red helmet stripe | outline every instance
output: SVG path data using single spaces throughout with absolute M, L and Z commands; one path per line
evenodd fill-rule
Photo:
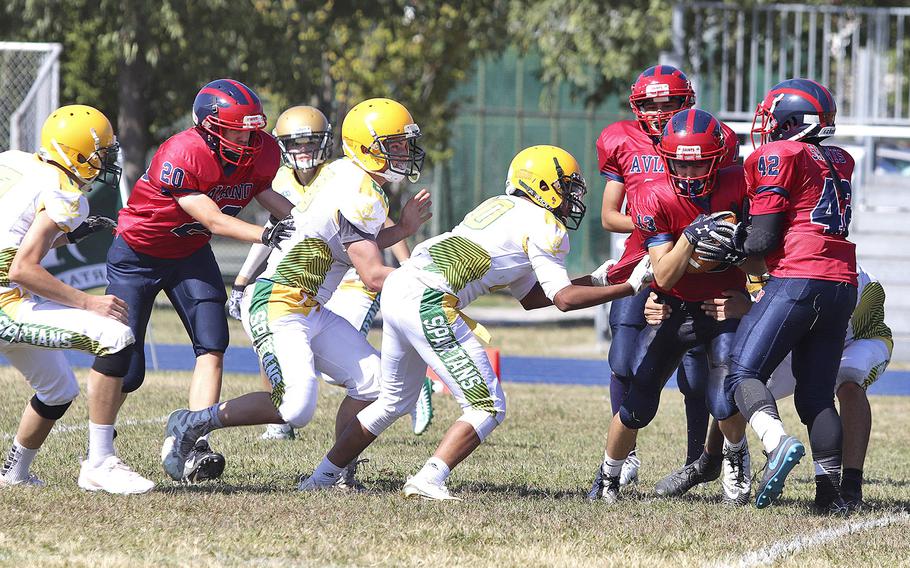
M 812 95 L 802 90 L 787 88 L 782 88 L 772 91 L 769 95 L 775 96 L 779 94 L 791 94 L 799 96 L 807 101 L 815 108 L 818 113 L 822 113 L 824 111 L 819 101 Z
M 229 99 L 235 103 L 240 104 L 239 102 L 227 93 L 223 91 L 217 89 L 211 88 L 206 87 L 201 90 L 199 94 L 210 94 L 215 96 Z
M 808 79 L 808 81 L 816 85 L 819 89 L 825 96 L 829 105 L 833 106 L 834 104 L 833 97 L 828 89 L 819 83 L 813 80 Z
M 694 124 L 696 113 L 692 110 L 688 110 L 686 111 L 682 111 L 686 113 L 686 130 L 690 133 L 694 133 Z
M 240 91 L 244 93 L 246 97 L 249 102 L 247 104 L 252 105 L 257 98 L 255 94 L 248 88 L 243 84 L 239 82 L 231 80 L 231 83 Z

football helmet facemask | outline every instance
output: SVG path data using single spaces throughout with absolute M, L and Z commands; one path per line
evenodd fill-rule
M 522 150 L 513 158 L 508 171 L 506 183 L 506 195 L 525 195 L 538 205 L 552 212 L 571 230 L 579 228 L 586 210 L 583 200 L 586 193 L 586 184 L 577 161 L 570 153 L 559 147 L 547 145 L 537 145 Z
M 708 112 L 698 109 L 686 109 L 675 114 L 665 126 L 657 148 L 666 164 L 667 175 L 671 185 L 678 194 L 690 198 L 705 197 L 713 191 L 718 170 L 728 152 L 720 122 Z
M 225 162 L 239 166 L 250 165 L 262 148 L 263 141 L 261 132 L 267 121 L 260 99 L 254 91 L 242 83 L 231 79 L 217 79 L 204 86 L 196 96 L 193 106 L 194 123 L 204 136 L 209 147 Z M 249 139 L 245 142 L 234 140 L 225 135 L 227 131 L 249 133 Z
M 74 176 L 80 183 L 80 189 L 86 192 L 90 190 L 95 180 L 114 186 L 119 183 L 121 168 L 116 165 L 119 145 L 110 122 L 105 115 L 95 108 L 84 105 L 67 105 L 56 110 L 45 120 L 41 132 L 41 147 L 39 154 L 43 160 L 54 163 Z
M 765 97 L 757 106 L 750 135 L 753 148 L 774 140 L 794 140 L 810 143 L 817 143 L 826 138 L 835 134 L 836 105 L 833 96 L 825 86 L 808 79 L 797 78 L 784 81 L 771 88 Z
M 332 127 L 323 113 L 314 106 L 293 106 L 285 111 L 278 117 L 273 133 L 277 140 L 280 148 L 283 161 L 288 167 L 298 170 L 306 170 L 314 168 L 327 160 L 331 155 L 333 147 Z
M 658 65 L 649 68 L 642 72 L 632 86 L 629 101 L 631 108 L 644 132 L 653 137 L 659 137 L 665 124 L 674 114 L 695 104 L 695 94 L 690 82 L 684 73 L 675 67 L 667 65 Z
M 376 98 L 364 101 L 354 106 L 347 114 L 342 125 L 342 144 L 345 155 L 365 170 L 378 175 L 390 182 L 398 182 L 406 177 L 413 183 L 417 181 L 425 158 L 425 151 L 416 144 L 421 134 L 419 128 L 406 108 L 394 100 L 383 98 Z

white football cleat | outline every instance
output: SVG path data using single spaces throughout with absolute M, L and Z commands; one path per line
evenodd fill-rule
M 639 471 L 641 465 L 641 461 L 634 448 L 629 454 L 623 464 L 620 475 L 620 486 L 628 486 L 638 481 Z
M 290 424 L 267 424 L 264 432 L 259 438 L 263 440 L 293 440 L 296 436 L 294 429 Z
M 25 479 L 13 482 L 9 481 L 2 476 L 0 476 L 0 489 L 11 487 L 22 487 L 41 488 L 45 486 L 45 482 L 38 478 L 35 474 L 30 472 Z
M 444 484 L 435 484 L 419 476 L 414 476 L 407 479 L 402 491 L 406 498 L 410 498 L 414 497 L 429 500 L 446 500 L 461 501 L 462 499 L 452 496 L 447 488 Z
M 751 462 L 748 444 L 744 443 L 742 448 L 735 450 L 731 448 L 725 439 L 723 450 L 723 460 L 722 467 L 723 473 L 721 478 L 723 491 L 723 503 L 732 505 L 743 506 L 750 502 L 751 490 Z
M 323 480 L 321 483 L 317 481 L 314 475 L 309 475 L 299 481 L 297 489 L 299 491 L 306 492 L 326 490 L 333 488 L 337 484 L 337 479 Z
M 95 468 L 91 467 L 88 460 L 82 461 L 78 482 L 79 487 L 88 491 L 103 491 L 114 494 L 141 494 L 152 490 L 155 486 L 154 482 L 143 477 L 129 468 L 119 457 L 112 455 L 105 459 L 101 466 Z

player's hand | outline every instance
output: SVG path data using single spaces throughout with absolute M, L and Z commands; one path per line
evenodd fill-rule
M 116 222 L 112 219 L 102 216 L 89 216 L 83 223 L 68 233 L 66 233 L 66 238 L 70 244 L 76 244 L 93 233 L 107 229 L 113 231 L 117 226 Z
M 245 286 L 233 285 L 227 304 L 229 316 L 237 320 L 241 320 L 241 302 L 244 292 Z
M 651 267 L 651 263 L 650 256 L 646 254 L 633 270 L 627 282 L 632 288 L 634 294 L 638 294 L 645 284 L 650 283 L 653 279 L 653 273 Z
M 695 249 L 698 256 L 704 260 L 718 262 L 728 265 L 738 266 L 744 263 L 748 259 L 748 255 L 742 249 L 742 243 L 738 243 L 731 238 L 726 238 L 715 231 L 713 240 L 704 240 L 695 244 Z M 734 234 L 734 238 L 738 238 Z
M 617 263 L 617 259 L 609 259 L 591 273 L 591 278 L 593 286 L 605 286 L 609 285 L 607 274 L 608 274 L 609 269 Z
M 708 315 L 718 321 L 724 321 L 728 319 L 740 319 L 748 312 L 752 304 L 751 300 L 744 294 L 740 292 L 732 290 L 726 290 L 721 293 L 722 297 L 708 300 L 702 303 L 702 310 Z
M 87 310 L 103 316 L 114 319 L 124 324 L 128 324 L 128 304 L 123 300 L 113 295 L 107 295 L 99 296 L 89 295 L 85 307 Z
M 289 215 L 282 220 L 275 222 L 270 228 L 268 225 L 264 228 L 261 239 L 262 244 L 266 246 L 281 249 L 280 243 L 292 236 L 295 230 L 293 215 Z
M 671 307 L 669 305 L 658 303 L 658 296 L 652 292 L 649 295 L 644 308 L 644 315 L 646 322 L 650 325 L 658 325 L 663 321 L 669 318 L 672 311 Z
M 403 208 L 398 224 L 402 227 L 408 236 L 414 235 L 422 224 L 432 217 L 431 208 L 432 204 L 429 191 L 426 189 L 422 189 L 409 199 Z

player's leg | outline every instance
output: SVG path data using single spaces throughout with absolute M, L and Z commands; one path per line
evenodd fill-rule
M 0 487 L 16 485 L 43 486 L 43 482 L 29 470 L 38 452 L 57 420 L 62 417 L 79 392 L 78 384 L 62 351 L 50 351 L 23 345 L 7 345 L 0 351 L 10 364 L 23 374 L 35 393 L 25 408 L 12 444 L 0 469 Z
M 891 355 L 890 346 L 880 339 L 859 339 L 847 342 L 842 356 L 835 389 L 840 407 L 840 413 L 843 429 L 843 473 L 841 483 L 841 492 L 849 507 L 858 508 L 862 503 L 862 484 L 864 463 L 870 437 L 872 421 L 871 408 L 865 391 L 882 374 L 889 364 Z
M 709 366 L 706 353 L 701 345 L 690 350 L 684 355 L 682 363 L 677 371 L 677 384 L 679 391 L 683 393 L 687 428 L 687 451 L 684 465 L 688 465 L 699 459 L 705 448 L 710 415 L 705 402 L 705 386 L 708 381 Z
M 184 325 L 193 345 L 196 361 L 189 391 L 189 409 L 194 410 L 204 410 L 219 401 L 223 371 L 223 357 L 229 341 L 227 322 L 224 306 L 227 298 L 220 270 L 208 244 L 188 257 L 173 262 L 173 270 L 164 288 L 167 295 Z M 220 477 L 225 467 L 224 456 L 212 450 L 207 438 L 202 437 L 187 457 L 192 471 L 188 478 L 199 482 Z

